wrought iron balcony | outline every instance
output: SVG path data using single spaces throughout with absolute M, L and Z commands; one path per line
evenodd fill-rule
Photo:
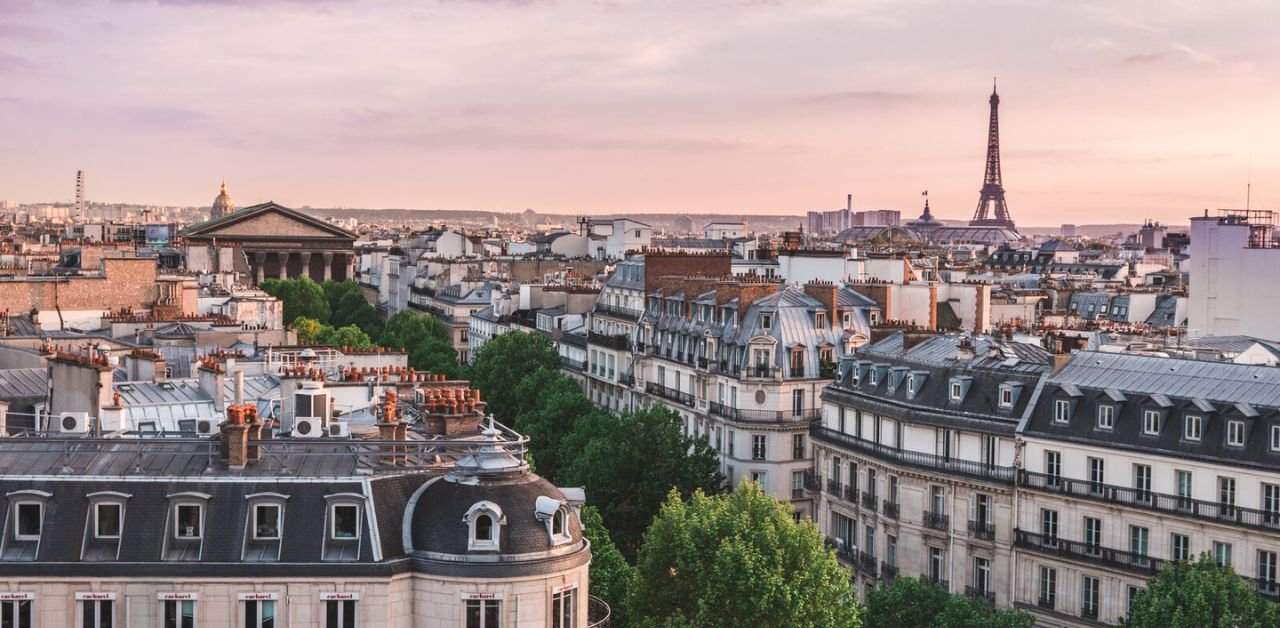
M 993 608 L 995 604 L 995 597 L 993 592 L 978 587 L 966 586 L 964 592 L 964 596 L 980 601 L 988 608 Z
M 968 530 L 969 536 L 979 539 L 990 540 L 994 539 L 995 527 L 993 523 L 971 520 L 968 523 Z
M 632 321 L 638 320 L 642 315 L 643 311 L 613 305 L 601 304 L 597 303 L 594 307 L 594 313 L 601 314 Z
M 653 395 L 672 401 L 678 402 L 691 407 L 695 404 L 693 394 L 668 388 L 659 384 L 652 382 L 646 383 L 646 393 Z
M 828 492 L 837 495 L 841 495 L 841 485 L 838 479 L 830 479 L 830 477 L 827 481 L 827 488 Z
M 1094 604 L 1083 604 L 1081 608 L 1080 617 L 1096 620 L 1098 616 L 1098 607 L 1096 603 Z
M 756 366 L 750 366 L 742 370 L 741 377 L 748 379 L 778 379 L 781 375 L 781 370 L 776 367 L 758 365 Z
M 889 565 L 886 561 L 881 561 L 880 566 L 881 577 L 885 580 L 893 580 L 898 574 L 899 570 L 897 566 Z
M 610 335 L 603 334 L 592 331 L 588 333 L 588 343 L 594 345 L 616 350 L 627 351 L 630 347 L 630 339 L 624 334 Z
M 587 628 L 605 628 L 610 625 L 611 609 L 609 605 L 601 599 L 595 596 L 588 596 L 588 621 Z
M 805 489 L 814 492 L 820 492 L 822 487 L 822 477 L 814 472 L 812 471 L 804 471 L 804 485 Z
M 1172 514 L 1196 519 L 1263 530 L 1280 531 L 1280 511 L 1257 510 L 1218 502 L 1198 500 L 1186 497 L 1068 478 L 1022 470 L 1019 474 L 1019 484 L 1024 487 L 1045 492 L 1068 495 L 1099 502 L 1121 504 L 1136 508 Z
M 586 363 L 583 361 L 573 359 L 566 356 L 561 356 L 561 363 L 563 367 L 581 372 L 586 370 Z
M 923 512 L 923 524 L 928 528 L 945 532 L 950 530 L 948 515 L 929 511 Z
M 862 491 L 861 496 L 861 505 L 873 512 L 876 510 L 877 502 L 877 498 L 875 494 L 867 491 Z
M 1055 597 L 1039 597 L 1037 601 L 1037 606 L 1044 609 L 1053 610 L 1055 606 Z
M 1153 574 L 1161 568 L 1165 561 L 1142 554 L 1119 550 L 1094 544 L 1066 540 L 1056 537 L 1051 537 L 1015 529 L 1015 545 L 1042 554 L 1097 564 L 1108 567 L 1117 568 L 1148 576 Z
M 843 497 L 845 501 L 856 505 L 858 502 L 858 491 L 855 487 L 849 486 L 845 486 L 843 490 Z
M 634 375 L 629 374 L 625 374 L 619 376 L 618 382 L 623 385 L 629 387 L 635 385 L 635 379 Z
M 922 573 L 920 577 L 921 580 L 935 585 L 949 592 L 950 588 L 949 581 L 940 578 L 927 573 Z
M 882 502 L 882 512 L 884 516 L 893 519 L 899 519 L 899 504 L 885 500 Z
M 804 499 L 806 495 L 806 489 L 802 487 L 800 488 L 793 488 L 791 492 L 791 500 L 797 500 Z
M 1274 580 L 1254 579 L 1255 589 L 1262 596 L 1274 602 L 1280 602 L 1280 583 Z
M 861 572 L 873 578 L 878 576 L 877 566 L 877 561 L 875 556 L 865 551 L 858 551 L 855 566 Z
M 740 422 L 753 423 L 798 423 L 811 420 L 820 415 L 821 409 L 817 408 L 803 410 L 798 414 L 793 411 L 761 410 L 757 409 L 741 409 L 730 407 L 718 402 L 709 402 L 708 411 L 712 414 Z
M 948 475 L 958 475 L 995 483 L 1012 484 L 1015 478 L 1015 468 L 993 465 L 972 461 L 944 457 L 926 453 L 900 449 L 860 439 L 852 435 L 834 430 L 814 422 L 810 427 L 810 436 L 820 442 L 837 446 L 854 453 L 866 455 L 881 461 L 937 472 Z

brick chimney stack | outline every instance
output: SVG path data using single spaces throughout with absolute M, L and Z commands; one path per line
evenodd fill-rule
M 245 418 L 242 407 L 237 405 L 231 405 L 226 412 L 226 419 L 221 427 L 221 458 L 226 461 L 229 467 L 233 469 L 243 469 L 247 462 L 248 456 L 248 450 L 247 441 L 249 426 L 245 424 Z
M 823 304 L 827 312 L 828 324 L 834 327 L 838 327 L 840 323 L 838 312 L 838 285 L 832 282 L 814 281 L 804 285 L 804 292 Z

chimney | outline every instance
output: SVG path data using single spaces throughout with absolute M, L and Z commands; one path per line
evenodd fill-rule
M 957 348 L 955 356 L 955 359 L 960 360 L 972 360 L 976 357 L 975 348 L 970 337 L 964 336 L 957 344 Z
M 221 443 L 220 454 L 222 459 L 226 461 L 229 467 L 233 469 L 243 469 L 246 463 L 248 455 L 247 446 L 247 437 L 249 426 L 245 425 L 241 407 L 233 405 L 227 408 L 226 419 L 221 426 Z
M 852 195 L 848 193 L 847 198 L 847 204 L 846 211 L 847 211 L 851 212 L 852 202 Z
M 0 437 L 8 436 L 7 421 L 7 413 L 9 405 L 8 402 L 0 401 Z
M 121 401 L 121 395 L 118 393 L 113 393 L 112 401 L 109 405 L 103 406 L 99 418 L 99 425 L 101 432 L 106 433 L 116 432 L 125 428 L 123 413 L 124 407 Z
M 246 440 L 251 441 L 261 440 L 264 427 L 264 422 L 258 415 L 258 410 L 256 404 L 246 404 L 244 405 L 239 405 L 243 418 L 244 422 L 247 427 Z M 259 445 L 253 444 L 246 444 L 246 461 L 256 461 L 260 459 L 260 449 Z
M 211 359 L 205 359 L 197 369 L 198 375 L 198 384 L 200 389 L 213 398 L 215 409 L 220 410 L 226 407 L 225 398 L 225 373 L 220 365 Z
M 822 303 L 826 310 L 829 324 L 833 327 L 839 327 L 838 304 L 838 285 L 831 282 L 814 281 L 804 285 L 804 293 Z

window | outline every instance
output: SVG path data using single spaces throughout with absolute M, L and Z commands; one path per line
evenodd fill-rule
M 1038 596 L 1039 606 L 1052 609 L 1056 601 L 1056 569 L 1051 567 L 1041 566 L 1039 569 L 1039 594 Z
M 1114 426 L 1114 406 L 1109 405 L 1099 405 L 1097 409 L 1097 428 L 1101 430 L 1112 430 Z
M 1171 559 L 1175 561 L 1181 561 L 1188 560 L 1190 556 L 1190 541 L 1187 535 L 1171 533 Z
M 766 443 L 767 436 L 759 434 L 752 434 L 752 460 L 765 460 L 767 452 Z
M 979 524 L 992 525 L 992 514 L 991 499 L 990 495 L 983 493 L 977 493 L 974 495 L 973 508 L 973 520 Z
M 357 600 L 325 600 L 325 613 L 324 628 L 357 628 Z
M 82 599 L 80 603 L 81 609 L 81 628 L 114 628 L 114 599 Z M 95 598 L 104 594 L 90 594 Z
M 1013 389 L 1009 387 L 1004 387 L 1000 389 L 999 405 L 1006 408 L 1013 406 Z
M 30 628 L 34 626 L 33 600 L 30 595 L 20 594 L 8 594 L 5 600 L 0 602 L 0 626 L 7 628 Z
M 1221 566 L 1232 566 L 1232 544 L 1215 541 L 1213 544 L 1213 550 L 1215 561 Z
M 946 515 L 946 500 L 944 487 L 940 486 L 931 486 L 931 502 L 932 512 L 938 515 Z
M 935 582 L 941 582 L 945 580 L 945 575 L 946 571 L 945 564 L 945 551 L 940 548 L 929 547 L 929 561 L 928 566 L 930 579 Z
M 1271 526 L 1275 526 L 1280 525 L 1280 485 L 1265 483 L 1262 484 L 1262 498 L 1261 503 L 1264 514 L 1263 521 L 1264 525 Z
M 815 325 L 816 329 L 823 329 L 827 326 L 826 319 L 826 312 L 820 311 L 815 313 Z
M 1245 429 L 1243 421 L 1228 421 L 1227 426 L 1227 444 L 1231 446 L 1243 446 L 1245 439 Z
M 869 370 L 870 380 L 870 385 L 874 386 L 878 385 L 878 369 L 874 366 Z
M 759 484 L 764 491 L 768 492 L 767 479 L 767 473 L 759 471 L 752 471 L 750 474 L 750 478 L 752 482 Z
M 950 382 L 950 392 L 949 397 L 951 401 L 961 401 L 962 385 L 958 382 Z
M 1133 605 L 1137 595 L 1141 589 L 1139 587 L 1132 585 L 1127 585 L 1127 596 L 1126 613 L 1127 615 L 1132 613 Z
M 1262 583 L 1275 584 L 1277 575 L 1277 553 L 1273 551 L 1259 550 L 1257 562 L 1257 580 Z M 1269 590 L 1274 593 L 1274 587 Z
M 907 386 L 907 392 L 908 396 L 915 396 L 915 376 L 910 374 L 906 376 Z
M 17 502 L 15 506 L 17 525 L 15 532 L 15 540 L 38 541 L 41 533 L 43 508 L 43 502 Z
M 1061 476 L 1061 453 L 1056 451 L 1045 451 L 1045 473 L 1048 477 L 1048 486 L 1055 487 L 1059 485 Z
M 981 459 L 983 464 L 992 466 L 996 466 L 999 447 L 999 437 L 988 435 L 983 435 L 981 443 Z
M 1085 549 L 1086 553 L 1097 555 L 1101 553 L 1102 523 L 1101 518 L 1089 517 L 1084 517 L 1084 535 Z
M 1042 525 L 1041 526 L 1041 532 L 1043 543 L 1048 546 L 1056 546 L 1058 531 L 1058 512 L 1054 510 L 1042 509 L 1041 514 Z
M 804 482 L 804 471 L 792 471 L 792 478 L 791 487 L 793 494 L 798 495 L 803 490 Z
M 974 557 L 974 565 L 973 586 L 980 595 L 987 595 L 990 591 L 991 574 L 990 561 L 984 558 Z
M 793 400 L 793 416 L 798 417 L 803 416 L 805 403 L 804 400 L 805 397 L 803 389 L 795 389 L 792 394 Z
M 728 429 L 726 443 L 727 455 L 731 458 L 735 456 L 735 431 L 732 429 Z
M 551 519 L 551 534 L 555 537 L 562 537 L 568 535 L 566 523 L 567 523 L 565 510 L 562 507 L 554 512 Z
M 552 599 L 552 628 L 576 628 L 576 588 L 570 588 L 553 594 Z
M 1178 507 L 1182 509 L 1189 509 L 1192 504 L 1192 475 L 1190 471 L 1182 470 L 1176 470 L 1176 487 L 1178 499 Z
M 1152 469 L 1150 465 L 1140 464 L 1134 464 L 1134 476 L 1135 500 L 1142 503 L 1150 503 L 1152 496 L 1151 491 L 1152 473 Z
M 1059 423 L 1068 423 L 1070 412 L 1070 401 L 1060 399 L 1055 401 L 1054 406 L 1054 422 Z
M 876 528 L 871 525 L 864 525 L 864 545 L 862 549 L 864 554 L 873 558 L 874 558 L 876 544 L 875 540 L 876 532 Z
M 1198 415 L 1187 415 L 1184 419 L 1184 439 L 1190 441 L 1200 441 L 1202 434 L 1202 417 Z
M 1149 548 L 1149 529 L 1145 527 L 1130 525 L 1130 545 L 1129 550 L 1133 557 L 1135 564 L 1146 564 L 1145 557 L 1148 556 Z
M 1095 494 L 1100 494 L 1104 491 L 1105 477 L 1105 462 L 1102 458 L 1088 457 L 1090 487 L 1090 491 Z
M 195 610 L 196 602 L 192 600 L 163 600 L 163 628 L 195 628 Z
M 852 519 L 841 514 L 832 512 L 834 535 L 837 540 L 847 547 L 852 545 L 852 542 L 855 538 L 856 528 L 856 524 Z
M 761 317 L 761 327 L 766 330 L 771 329 L 772 325 L 772 315 L 768 313 L 764 313 Z
M 244 628 L 276 628 L 276 600 L 244 600 L 243 613 Z
M 1233 516 L 1236 499 L 1236 480 L 1231 477 L 1219 477 L 1219 494 L 1220 516 Z
M 254 539 L 261 540 L 274 540 L 280 538 L 280 506 L 273 504 L 261 504 L 254 507 Z
M 1160 428 L 1160 412 L 1153 410 L 1145 410 L 1143 414 L 1143 434 L 1150 435 L 1158 435 Z
M 175 510 L 175 536 L 180 539 L 197 539 L 201 537 L 202 521 L 202 506 L 198 504 L 178 504 Z
M 885 562 L 890 567 L 897 567 L 896 555 L 897 551 L 897 537 L 893 535 L 886 535 L 886 547 Z
M 359 538 L 359 507 L 351 504 L 336 504 L 331 506 L 331 524 L 330 535 L 333 540 L 355 539 Z
M 805 435 L 801 433 L 793 435 L 793 459 L 799 460 L 805 458 Z
M 1270 433 L 1270 451 L 1280 451 L 1280 425 L 1272 425 Z
M 494 529 L 493 520 L 491 516 L 487 514 L 481 514 L 475 518 L 474 525 L 474 540 L 478 542 L 492 542 L 494 539 Z
M 122 523 L 122 505 L 118 503 L 96 503 L 94 511 L 94 522 L 95 537 L 102 539 L 120 538 Z
M 1082 616 L 1096 618 L 1098 614 L 1099 594 L 1099 578 L 1092 576 L 1083 576 L 1081 602 L 1082 602 L 1081 611 Z

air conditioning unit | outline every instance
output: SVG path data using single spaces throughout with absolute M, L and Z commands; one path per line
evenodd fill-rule
M 58 422 L 58 432 L 66 434 L 70 433 L 79 434 L 89 433 L 90 428 L 90 422 L 88 413 L 82 412 L 64 412 L 59 415 Z
M 327 433 L 329 437 L 344 438 L 350 437 L 349 423 L 345 421 L 331 421 L 328 426 Z
M 323 434 L 323 430 L 322 421 L 318 418 L 295 418 L 292 432 L 292 436 L 296 438 L 320 438 Z
M 218 426 L 219 420 L 215 418 L 200 418 L 196 420 L 195 431 L 198 436 L 205 437 L 214 435 L 220 432 Z

